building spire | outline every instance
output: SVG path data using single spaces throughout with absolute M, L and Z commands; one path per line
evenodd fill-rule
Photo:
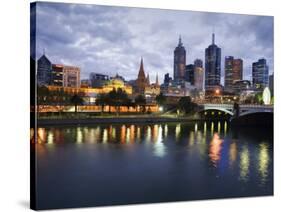
M 141 60 L 140 69 L 143 69 L 143 57 L 141 57 Z
M 182 46 L 181 34 L 180 36 L 179 34 L 179 46 Z
M 156 78 L 156 84 L 158 87 L 159 83 L 158 78 L 158 73 L 157 71 Z
M 215 42 L 215 30 L 213 26 L 212 33 L 212 43 L 214 46 Z
M 215 42 L 215 35 L 216 34 L 212 33 L 212 43 L 214 46 Z
M 140 70 L 139 68 L 138 78 L 140 78 L 140 77 L 145 79 L 145 76 L 143 64 L 143 59 L 141 56 Z
M 149 73 L 147 73 L 146 82 L 147 80 L 147 85 L 150 85 L 150 82 Z

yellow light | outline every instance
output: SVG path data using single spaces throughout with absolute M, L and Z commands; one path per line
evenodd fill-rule
M 247 146 L 245 146 L 247 145 L 243 146 L 242 151 L 240 157 L 240 179 L 243 181 L 248 181 L 249 174 L 250 160 L 249 151 Z
M 221 124 L 222 123 L 218 122 L 218 132 L 220 135 L 221 128 Z
M 214 122 L 211 122 L 211 134 L 213 137 L 214 131 Z
M 164 133 L 165 139 L 168 135 L 168 125 L 166 123 L 164 130 Z
M 180 135 L 181 130 L 181 126 L 182 125 L 178 124 L 177 123 L 175 131 L 176 137 L 176 139 L 178 139 Z
M 48 144 L 53 144 L 54 140 L 54 136 L 52 131 L 50 131 L 48 132 L 47 141 Z
M 80 127 L 78 127 L 77 130 L 77 134 L 76 139 L 77 143 L 82 143 L 83 141 L 83 136 L 82 131 Z
M 102 141 L 104 143 L 108 142 L 108 130 L 106 128 L 103 130 Z
M 268 145 L 266 143 L 262 143 L 263 144 L 260 144 L 259 161 L 259 167 L 258 169 L 261 176 L 261 182 L 263 185 L 266 181 L 268 176 L 268 167 L 270 159 L 268 151 Z
M 215 92 L 215 94 L 219 94 L 220 93 L 219 89 L 216 89 Z
M 204 131 L 204 136 L 206 136 L 207 128 L 207 124 L 208 123 L 204 122 L 204 129 L 203 133 Z
M 235 160 L 236 162 L 237 154 L 237 147 L 236 143 L 232 143 L 230 146 L 229 153 L 229 159 L 230 165 L 234 164 Z

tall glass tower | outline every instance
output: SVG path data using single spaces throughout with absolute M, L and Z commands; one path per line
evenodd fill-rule
M 209 47 L 205 49 L 205 89 L 208 90 L 213 90 L 215 87 L 220 86 L 221 70 L 221 48 L 220 48 L 216 45 L 215 44 L 215 35 L 213 32 L 212 37 L 212 44 L 208 46 Z
M 258 61 L 253 63 L 252 66 L 252 77 L 254 89 L 255 88 L 259 90 L 260 88 L 261 90 L 268 86 L 269 82 L 269 69 L 267 64 L 266 59 L 259 59 Z
M 174 53 L 174 80 L 176 81 L 180 81 L 185 79 L 185 75 L 186 57 L 186 51 L 182 43 L 181 38 L 180 36 L 179 38 L 179 42 L 177 47 L 175 48 Z
M 235 81 L 237 81 L 242 80 L 243 74 L 243 60 L 241 59 L 234 59 L 234 57 L 232 56 L 229 56 L 225 57 L 225 90 L 229 92 L 233 92 L 234 90 L 234 85 Z

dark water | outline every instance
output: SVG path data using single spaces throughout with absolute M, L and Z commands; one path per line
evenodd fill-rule
M 264 128 L 241 128 L 231 129 L 227 122 L 215 122 L 203 123 L 173 123 L 144 125 L 140 124 L 100 125 L 73 127 L 52 127 L 38 129 L 38 135 L 40 139 L 35 146 L 37 153 L 37 173 L 38 207 L 43 209 L 48 208 L 75 207 L 152 202 L 175 201 L 250 196 L 273 195 L 273 136 L 272 129 Z

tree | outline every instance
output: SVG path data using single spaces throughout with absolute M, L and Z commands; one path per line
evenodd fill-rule
M 130 100 L 126 92 L 120 88 L 116 89 L 118 90 L 114 89 L 107 94 L 107 102 L 109 106 L 114 106 L 116 110 L 116 114 L 118 115 L 120 111 L 121 106 L 128 106 L 130 104 Z
M 146 101 L 145 97 L 142 95 L 138 95 L 135 99 L 135 103 L 136 105 L 141 107 L 142 108 L 142 112 L 145 113 L 145 109 Z
M 97 105 L 101 106 L 102 112 L 102 113 L 104 112 L 104 108 L 107 104 L 108 103 L 108 99 L 107 95 L 102 93 L 103 94 L 99 94 L 97 97 L 96 101 L 96 105 Z
M 37 104 L 40 105 L 48 104 L 48 96 L 50 96 L 50 93 L 47 87 L 45 86 L 38 86 L 37 89 Z
M 263 104 L 263 97 L 262 93 L 257 93 L 256 95 L 255 93 L 254 102 L 258 104 Z
M 76 95 L 72 96 L 70 100 L 71 104 L 74 104 L 75 108 L 75 113 L 77 113 L 77 109 L 78 105 L 83 105 L 84 101 L 82 97 L 81 96 L 83 95 L 79 94 L 74 94 Z
M 164 96 L 162 92 L 158 95 L 157 95 L 155 99 L 158 105 L 164 105 L 166 102 L 166 96 Z
M 197 107 L 197 104 L 193 103 L 191 100 L 190 96 L 185 96 L 187 97 L 181 97 L 178 103 L 178 109 L 186 114 L 191 113 L 193 113 Z

